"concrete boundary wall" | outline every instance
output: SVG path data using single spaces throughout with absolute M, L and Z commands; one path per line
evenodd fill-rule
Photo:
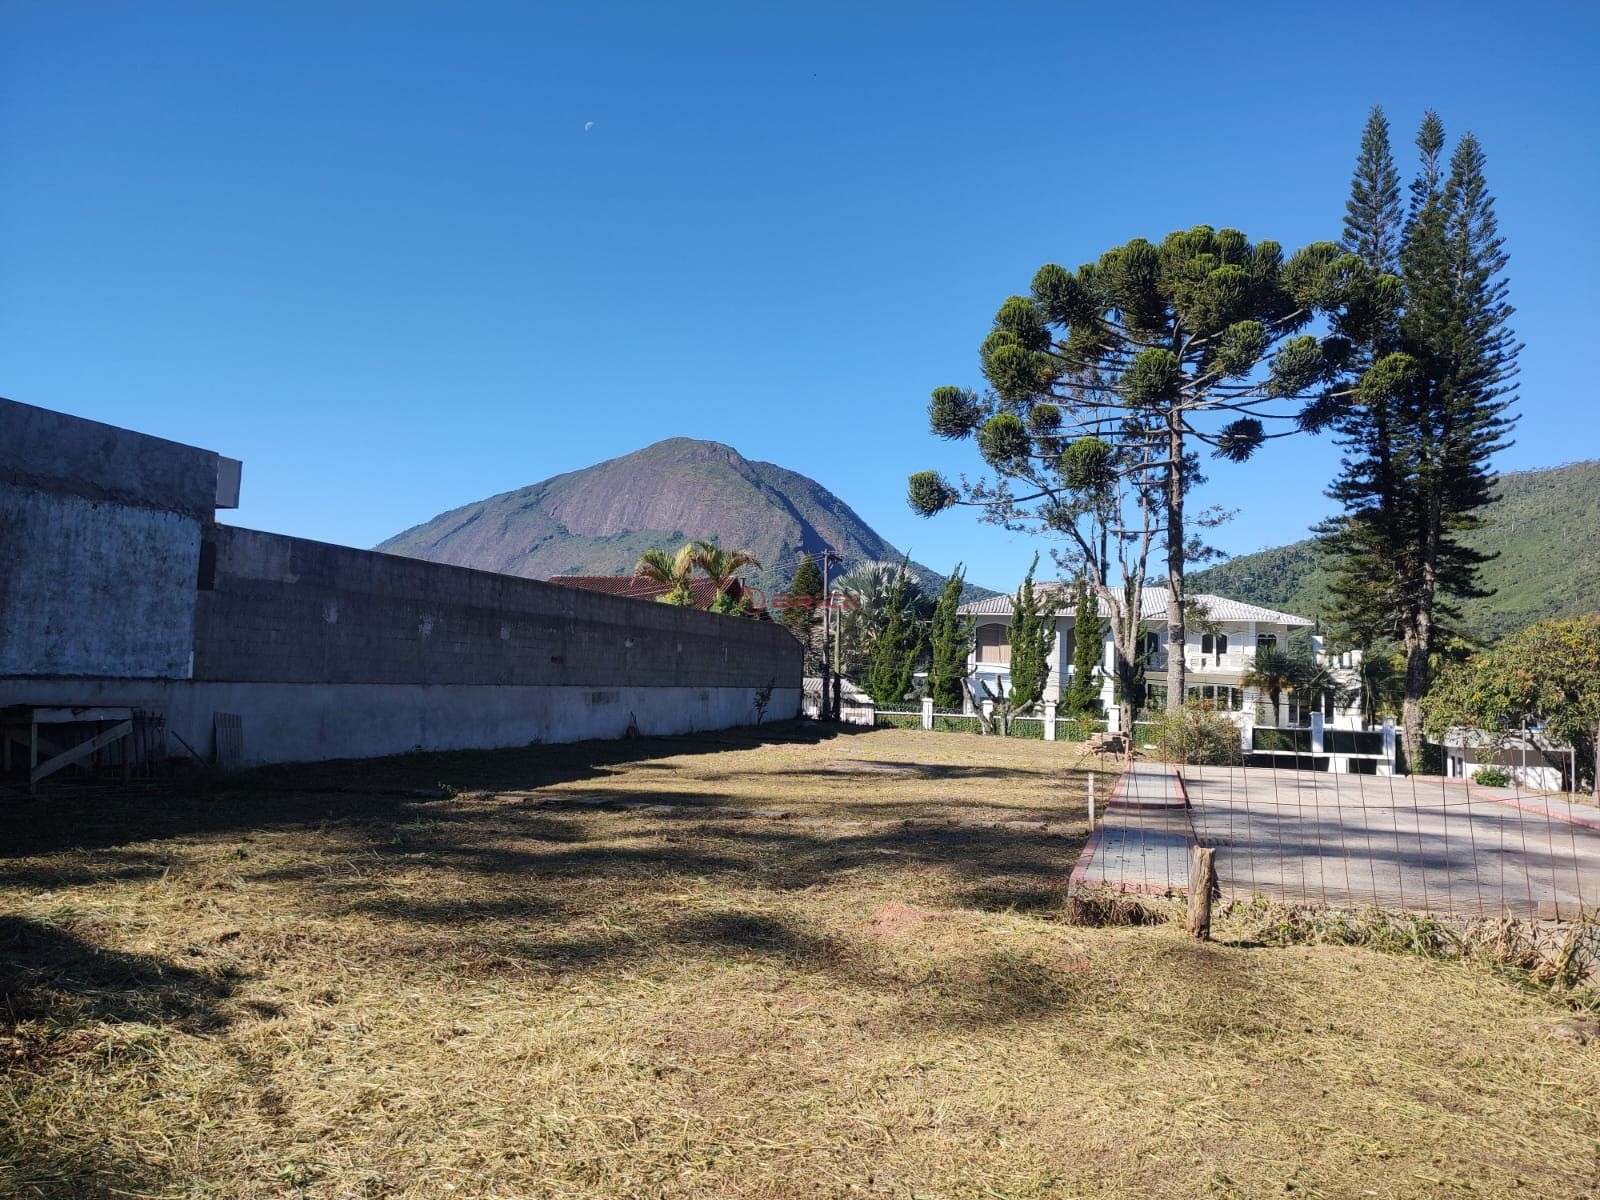
M 246 763 L 299 762 L 392 755 L 417 750 L 488 749 L 622 737 L 633 722 L 644 736 L 662 736 L 754 724 L 756 688 L 633 687 L 613 688 L 484 685 L 326 685 L 73 679 L 32 681 L 21 691 L 14 680 L 0 680 L 0 707 L 19 702 L 41 705 L 107 705 L 165 714 L 169 754 L 185 759 L 191 751 L 210 761 L 215 752 L 214 715 L 232 713 L 242 719 Z M 793 717 L 799 710 L 799 688 L 773 690 L 766 716 L 768 721 Z
M 0 399 L 0 706 L 134 708 L 165 719 L 169 754 L 212 756 L 219 713 L 241 718 L 244 762 L 279 762 L 386 755 L 420 749 L 492 748 L 642 734 L 671 734 L 754 723 L 756 696 L 768 690 L 767 719 L 797 716 L 801 689 L 801 646 L 782 626 L 546 584 L 538 581 L 215 524 L 215 508 L 236 503 L 239 464 L 208 451 Z
M 362 684 L 409 684 L 713 687 L 800 687 L 800 655 L 796 641 L 782 626 L 558 586 L 534 580 L 235 528 L 219 527 L 205 531 L 211 565 L 203 569 L 196 619 L 194 676 L 197 680 Z

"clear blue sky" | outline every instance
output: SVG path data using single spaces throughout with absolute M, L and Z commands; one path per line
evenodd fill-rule
M 936 384 L 980 384 L 975 351 L 998 304 L 1047 260 L 1073 266 L 1124 240 L 1206 221 L 1295 245 L 1335 236 L 1363 118 L 1376 101 L 1390 114 L 1403 167 L 1425 106 L 1484 141 L 1508 249 L 1523 357 L 1522 422 L 1506 470 L 1600 456 L 1591 356 L 1596 305 L 1600 11 L 1588 4 L 1302 6 L 587 4 L 4 0 L 0 19 L 0 395 L 210 447 L 246 461 L 239 524 L 365 546 L 445 509 L 678 435 L 713 438 L 818 478 L 891 540 L 936 568 L 964 559 L 974 580 L 1004 587 L 1021 575 L 1033 546 L 955 512 L 925 523 L 906 510 L 903 481 L 913 469 L 975 469 L 975 454 L 926 433 L 925 398 Z M 1206 496 L 1241 509 L 1217 541 L 1234 553 L 1295 538 L 1329 508 L 1321 493 L 1337 457 L 1328 442 L 1288 439 L 1245 466 L 1215 465 Z

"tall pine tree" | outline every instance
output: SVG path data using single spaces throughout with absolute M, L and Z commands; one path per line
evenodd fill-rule
M 959 563 L 947 579 L 933 615 L 930 636 L 931 659 L 929 673 L 929 691 L 936 709 L 948 712 L 962 710 L 974 624 L 958 615 L 964 581 L 964 569 Z
M 1354 360 L 1361 365 L 1356 401 L 1333 418 L 1345 452 L 1343 469 L 1329 492 L 1346 506 L 1344 514 L 1323 528 L 1325 548 L 1332 552 L 1342 627 L 1361 636 L 1394 636 L 1402 646 L 1405 668 L 1402 720 L 1408 759 L 1415 770 L 1423 754 L 1422 701 L 1431 680 L 1431 659 L 1455 614 L 1451 600 L 1478 595 L 1477 568 L 1485 558 L 1459 540 L 1494 496 L 1490 457 L 1507 444 L 1519 346 L 1511 329 L 1505 251 L 1485 178 L 1483 150 L 1471 133 L 1462 137 L 1444 170 L 1445 132 L 1436 114 L 1427 113 L 1417 139 L 1420 161 L 1395 257 L 1389 264 L 1366 260 L 1383 252 L 1397 216 L 1397 196 L 1368 184 L 1387 159 L 1387 132 L 1370 120 L 1348 208 L 1346 245 L 1361 250 L 1362 270 L 1349 273 L 1351 307 L 1368 315 Z

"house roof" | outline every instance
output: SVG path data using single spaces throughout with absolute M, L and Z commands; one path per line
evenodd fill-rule
M 548 578 L 547 583 L 641 600 L 657 601 L 670 590 L 669 586 L 644 576 L 623 575 L 619 576 L 559 575 Z M 716 590 L 711 579 L 693 578 L 688 585 L 696 609 L 707 610 L 716 597 Z M 729 594 L 736 599 L 744 592 L 743 586 L 737 578 L 729 586 Z
M 1303 617 L 1211 594 L 1197 593 L 1189 595 L 1189 601 L 1205 619 L 1212 621 L 1253 622 L 1299 627 L 1310 627 L 1315 623 Z M 1013 605 L 1013 596 L 1003 594 L 960 606 L 959 613 L 970 616 L 996 615 L 1009 616 Z M 1046 581 L 1035 586 L 1041 595 L 1056 598 L 1055 616 L 1074 616 L 1074 606 L 1069 600 L 1075 586 L 1066 581 Z M 1147 587 L 1141 595 L 1141 619 L 1159 620 L 1166 618 L 1170 596 L 1166 588 Z
M 840 694 L 841 700 L 852 702 L 870 702 L 870 696 L 852 681 L 846 678 L 840 680 Z M 807 698 L 821 697 L 822 692 L 822 680 L 820 676 L 805 676 L 802 682 L 803 695 Z

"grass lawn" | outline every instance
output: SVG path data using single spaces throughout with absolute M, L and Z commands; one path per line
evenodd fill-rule
M 1223 920 L 1217 944 L 1197 945 L 1172 926 L 1090 929 L 1063 920 L 1064 882 L 1085 835 L 1084 773 L 1067 745 L 887 730 L 762 743 L 749 733 L 278 769 L 183 792 L 67 793 L 0 807 L 0 1123 L 0 1196 L 630 1197 L 1600 1196 L 1600 1046 L 1556 1041 L 1541 1028 L 1564 1016 L 1555 1001 L 1474 967 L 1332 946 L 1263 947 Z M 593 801 L 674 805 L 624 810 Z M 737 816 L 728 807 L 792 813 Z

